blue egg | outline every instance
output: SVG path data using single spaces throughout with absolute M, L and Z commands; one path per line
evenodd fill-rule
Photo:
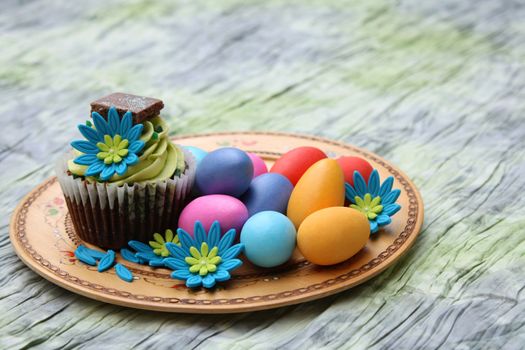
M 242 195 L 249 187 L 253 176 L 253 164 L 249 156 L 242 150 L 235 148 L 221 148 L 207 154 L 202 160 L 197 168 L 196 173 L 195 182 L 197 189 L 201 195 L 222 194 L 238 197 Z
M 246 193 L 241 197 L 241 201 L 246 205 L 250 216 L 262 211 L 276 211 L 284 214 L 286 212 L 288 203 L 293 187 L 292 183 L 283 175 L 276 173 L 265 173 L 253 179 Z
M 249 261 L 258 266 L 265 267 L 274 267 L 282 264 L 289 260 L 292 255 L 296 245 L 296 232 L 294 224 L 283 214 L 273 211 L 264 211 L 256 214 L 247 220 L 242 229 L 239 241 L 245 245 L 245 255 Z
M 196 160 L 196 165 L 200 165 L 199 164 L 202 160 L 208 153 L 200 148 L 193 146 L 183 146 L 186 150 L 190 151 L 195 158 Z

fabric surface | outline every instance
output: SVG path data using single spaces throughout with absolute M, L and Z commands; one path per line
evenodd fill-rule
M 525 343 L 525 161 L 525 4 L 520 1 L 387 0 L 355 1 L 329 0 L 305 1 L 222 0 L 218 1 L 65 1 L 3 0 L 0 12 L 0 263 L 0 349 L 30 348 L 57 349 L 155 348 L 272 349 L 453 349 L 520 349 Z M 344 141 L 371 150 L 403 169 L 420 189 L 425 203 L 425 225 L 411 252 L 379 276 L 356 288 L 318 301 L 280 309 L 237 315 L 188 315 L 148 312 L 108 305 L 73 294 L 42 279 L 23 264 L 14 253 L 8 237 L 9 218 L 20 198 L 52 173 L 52 162 L 77 134 L 76 124 L 88 119 L 89 102 L 116 90 L 162 98 L 173 134 L 241 130 L 267 130 L 308 133 Z

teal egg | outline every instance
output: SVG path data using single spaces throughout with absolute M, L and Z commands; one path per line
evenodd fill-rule
M 274 267 L 282 264 L 289 260 L 292 255 L 296 245 L 296 232 L 294 224 L 284 215 L 278 212 L 272 211 L 263 211 L 254 215 L 247 220 L 242 229 L 239 241 L 245 245 L 245 255 L 249 261 L 258 266 L 265 267 Z
M 196 160 L 196 164 L 198 165 L 201 161 L 208 153 L 200 148 L 193 146 L 182 146 L 186 149 L 192 153 Z

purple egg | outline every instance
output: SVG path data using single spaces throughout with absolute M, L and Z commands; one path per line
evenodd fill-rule
M 202 160 L 197 168 L 195 182 L 197 188 L 200 194 L 204 195 L 217 194 L 223 194 L 238 197 L 242 195 L 249 187 L 252 179 L 254 170 L 252 162 L 249 156 L 242 150 L 235 148 L 221 148 L 207 154 Z
M 246 205 L 250 216 L 263 211 L 274 211 L 282 213 L 286 213 L 288 203 L 293 187 L 292 183 L 283 175 L 276 173 L 265 173 L 253 179 L 247 192 L 241 197 L 241 201 Z

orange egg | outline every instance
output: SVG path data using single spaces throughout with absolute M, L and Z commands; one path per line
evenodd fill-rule
M 301 225 L 297 233 L 297 245 L 300 251 L 307 260 L 318 265 L 332 265 L 345 261 L 354 255 L 364 247 L 368 241 L 370 230 L 369 222 L 365 215 L 357 210 L 346 207 L 334 207 L 322 209 L 308 216 Z
M 322 159 L 311 166 L 300 179 L 293 190 L 288 203 L 287 215 L 297 228 L 307 216 L 314 212 L 324 208 L 338 206 L 343 206 L 345 197 L 344 188 L 344 177 L 340 166 L 334 159 Z

